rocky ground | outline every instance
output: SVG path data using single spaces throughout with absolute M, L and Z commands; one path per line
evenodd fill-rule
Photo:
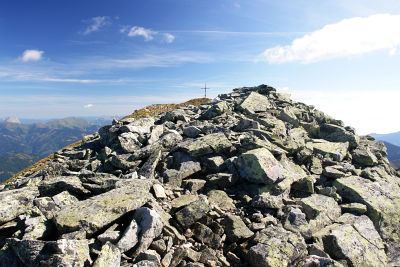
M 353 129 L 309 106 L 291 101 L 288 96 L 277 93 L 272 87 L 262 86 L 236 89 L 230 94 L 224 94 L 206 104 L 179 108 L 153 117 L 138 119 L 127 118 L 100 129 L 98 133 L 86 137 L 79 147 L 70 148 L 57 153 L 51 163 L 37 172 L 18 179 L 2 187 L 0 194 L 0 266 L 180 266 L 184 267 L 223 266 L 400 266 L 400 175 L 389 166 L 385 146 L 369 137 L 358 137 Z

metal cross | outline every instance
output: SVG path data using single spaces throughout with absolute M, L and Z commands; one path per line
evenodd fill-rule
M 206 94 L 208 89 L 209 89 L 211 88 L 207 88 L 206 84 L 205 82 L 205 87 L 204 88 L 200 88 L 204 90 L 204 97 L 207 98 Z

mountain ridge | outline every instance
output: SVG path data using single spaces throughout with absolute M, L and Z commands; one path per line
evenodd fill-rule
M 122 119 L 100 128 L 97 133 L 85 137 L 81 143 L 55 153 L 53 159 L 41 169 L 17 178 L 4 185 L 0 192 L 0 231 L 6 238 L 0 240 L 3 247 L 0 263 L 17 262 L 30 266 L 133 266 L 250 266 L 391 266 L 400 264 L 400 230 L 398 226 L 400 198 L 400 174 L 390 167 L 385 146 L 371 137 L 356 135 L 354 129 L 310 106 L 293 101 L 266 85 L 233 89 L 231 94 L 222 94 L 212 101 L 196 106 L 180 107 L 152 117 Z

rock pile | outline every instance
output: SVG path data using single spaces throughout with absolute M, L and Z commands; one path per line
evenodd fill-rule
M 206 104 L 175 109 L 150 118 L 120 120 L 100 129 L 98 133 L 85 137 L 83 145 L 58 152 L 50 164 L 36 173 L 3 186 L 0 193 L 1 266 L 168 266 L 172 267 L 231 266 L 400 266 L 400 178 L 389 165 L 385 146 L 368 136 L 358 137 L 353 129 L 309 106 L 291 101 L 287 95 L 277 93 L 275 89 L 262 85 L 236 89 L 230 94 L 224 94 Z

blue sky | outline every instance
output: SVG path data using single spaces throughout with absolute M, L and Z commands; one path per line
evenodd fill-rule
M 230 1 L 226 0 L 157 0 L 137 1 L 133 0 L 93 1 L 57 0 L 33 1 L 3 0 L 0 5 L 0 117 L 15 115 L 24 118 L 57 118 L 70 116 L 125 115 L 142 106 L 154 103 L 175 103 L 202 96 L 201 87 L 207 82 L 210 98 L 236 87 L 264 84 L 272 85 L 282 92 L 291 94 L 293 99 L 313 105 L 330 115 L 343 120 L 363 134 L 374 132 L 382 133 L 399 131 L 398 104 L 400 97 L 400 49 L 400 2 L 395 0 L 366 1 L 360 0 L 275 0 Z

